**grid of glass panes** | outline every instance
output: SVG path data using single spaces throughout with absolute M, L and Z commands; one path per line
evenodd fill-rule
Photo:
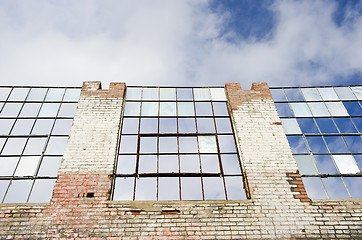
M 49 202 L 53 189 L 60 163 L 71 126 L 80 92 L 80 88 L 56 88 L 34 87 L 0 87 L 0 203 L 26 203 Z
M 300 172 L 308 194 L 310 198 L 316 199 L 335 198 L 362 198 L 362 137 L 362 86 L 344 86 L 342 87 L 319 87 L 297 88 L 271 88 L 272 95 L 285 132 Z
M 230 117 L 227 106 L 224 88 L 183 88 L 127 87 L 125 108 L 124 112 L 117 167 L 115 171 L 115 186 L 113 200 L 207 200 L 246 199 L 245 193 L 242 172 Z

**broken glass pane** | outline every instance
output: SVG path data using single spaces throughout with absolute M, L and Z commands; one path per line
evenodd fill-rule
M 300 130 L 297 122 L 296 119 L 292 118 L 294 119 L 281 119 L 282 125 L 285 133 L 288 134 L 300 134 L 302 133 L 301 130 Z
M 214 154 L 208 155 L 202 154 L 201 156 L 200 154 L 201 162 L 202 172 L 205 173 L 220 173 L 220 171 L 218 155 Z
M 74 117 L 77 105 L 76 103 L 62 103 L 58 114 L 58 117 Z
M 122 137 L 121 135 L 120 148 L 119 152 L 122 153 L 137 153 L 138 137 L 139 136 L 127 136 L 123 135 Z
M 219 145 L 220 153 L 235 153 L 236 151 L 236 149 L 234 137 L 233 135 L 218 135 L 218 139 Z
M 159 152 L 162 153 L 176 153 L 178 152 L 178 148 L 177 137 L 159 137 Z
M 68 139 L 68 137 L 50 137 L 45 153 L 45 154 L 58 155 L 63 155 L 64 150 Z
M 140 114 L 140 102 L 126 102 L 125 106 L 125 110 L 124 115 L 127 116 L 139 116 Z
M 36 179 L 29 198 L 29 203 L 43 203 L 50 202 L 50 201 L 52 197 L 53 190 L 55 183 L 56 179 Z
M 212 105 L 213 105 L 214 115 L 217 116 L 229 116 L 228 110 L 226 102 L 213 102 Z
M 9 101 L 23 101 L 25 100 L 27 95 L 29 91 L 29 88 L 13 88 L 12 92 L 11 92 L 9 97 L 8 100 Z
M 348 87 L 335 87 L 334 89 L 336 92 L 338 96 L 341 100 L 356 100 L 356 98 L 353 93 L 351 89 Z
M 205 200 L 226 200 L 224 186 L 223 179 L 220 177 L 203 177 L 203 184 L 204 190 Z
M 36 117 L 38 113 L 41 106 L 41 103 L 25 103 L 21 111 L 19 116 L 24 117 Z
M 196 131 L 196 129 L 195 118 L 180 118 L 179 117 L 178 122 L 179 133 L 195 133 Z
M 32 88 L 30 91 L 28 96 L 26 100 L 29 101 L 43 101 L 47 91 L 47 88 Z
M 133 200 L 134 183 L 135 179 L 134 177 L 129 177 L 125 178 L 117 177 L 115 183 L 115 189 L 114 191 L 113 200 Z
M 213 115 L 212 111 L 211 104 L 210 102 L 197 102 L 195 103 L 196 109 L 196 116 L 211 116 Z
M 195 114 L 194 107 L 194 103 L 192 102 L 178 102 L 177 105 L 178 112 L 178 116 L 194 116 Z
M 181 177 L 181 200 L 203 200 L 202 192 L 201 187 L 201 178 L 199 177 Z
M 199 156 L 197 155 L 180 155 L 180 172 L 183 173 L 200 173 L 200 167 Z
M 155 155 L 141 155 L 139 156 L 138 173 L 142 174 L 143 173 L 157 173 L 157 156 Z
M 179 171 L 178 156 L 176 155 L 159 155 L 159 172 L 162 173 L 178 173 Z
M 44 103 L 41 108 L 39 113 L 39 117 L 55 117 L 57 114 L 60 104 L 61 103 Z
M 341 174 L 352 174 L 359 173 L 360 171 L 352 155 L 333 155 L 333 157 L 338 168 Z
M 58 172 L 61 162 L 61 157 L 43 157 L 38 174 L 36 175 L 41 176 L 57 177 Z
M 63 99 L 63 101 L 77 101 L 79 99 L 80 93 L 81 90 L 79 89 L 67 89 Z
M 176 102 L 160 102 L 160 116 L 176 116 Z
M 118 161 L 116 174 L 134 174 L 136 171 L 136 155 L 120 155 L 119 157 L 118 155 Z
M 227 100 L 225 95 L 225 91 L 224 88 L 210 88 L 211 98 L 212 101 L 225 101 Z
M 65 89 L 61 88 L 49 88 L 48 92 L 46 96 L 45 101 L 61 101 L 63 97 Z
M 26 203 L 33 181 L 34 180 L 12 180 L 9 187 L 8 191 L 5 197 L 3 202 L 6 203 Z
M 301 175 L 309 175 L 318 174 L 317 170 L 310 155 L 294 155 L 294 157 L 296 161 Z
M 198 136 L 199 149 L 200 153 L 217 153 L 216 141 L 215 136 Z
M 137 118 L 123 118 L 122 134 L 138 134 L 139 123 L 139 119 Z M 156 131 L 157 133 L 157 130 Z
M 12 176 L 17 165 L 19 158 L 20 157 L 0 157 L 0 176 Z M 1 203 L 1 198 L 0 201 Z
M 309 198 L 314 199 L 326 199 L 328 198 L 325 191 L 323 186 L 319 177 L 303 177 L 302 180 L 303 182 Z
M 322 178 L 323 183 L 330 198 L 350 198 L 350 197 L 342 180 L 340 177 L 330 177 L 326 178 Z
M 160 100 L 176 100 L 176 89 L 174 88 L 160 88 Z
M 7 142 L 6 142 L 5 146 L 2 151 L 2 155 L 21 155 L 22 152 L 24 147 L 27 140 L 27 138 L 8 138 Z
M 192 102 L 193 98 L 192 89 L 190 88 L 177 88 L 177 100 L 191 100 Z
M 159 121 L 159 133 L 177 133 L 177 119 L 175 118 L 160 118 Z
M 140 140 L 140 153 L 157 153 L 157 138 L 155 137 L 141 137 Z
M 52 135 L 68 135 L 72 126 L 72 119 L 57 119 L 55 122 L 55 123 L 54 127 L 52 131 Z
M 158 102 L 142 102 L 141 115 L 144 116 L 158 116 Z
M 235 154 L 221 154 L 222 167 L 223 169 L 224 174 L 228 175 L 229 174 L 241 174 L 241 172 L 239 160 L 237 155 Z
M 136 181 L 136 185 L 135 200 L 157 200 L 157 195 L 156 197 L 157 189 L 157 178 L 137 178 Z
M 195 101 L 211 100 L 210 99 L 210 93 L 208 88 L 193 88 L 194 93 L 194 97 Z
M 301 88 L 301 92 L 303 93 L 304 97 L 306 100 L 307 101 L 318 101 L 322 100 L 322 99 L 319 93 L 316 88 Z
M 158 119 L 156 118 L 141 118 L 140 133 L 144 134 L 145 133 L 157 133 L 158 131 Z
M 198 152 L 197 145 L 197 138 L 195 137 L 179 137 L 179 152 L 182 153 L 196 153 Z
M 315 161 L 320 173 L 323 174 L 337 174 L 339 173 L 335 165 L 333 160 L 330 155 L 314 155 L 314 157 Z
M 0 113 L 0 116 L 3 117 L 17 117 L 22 106 L 22 103 L 7 103 L 5 104 L 4 104 L 3 108 Z
M 214 119 L 212 118 L 197 118 L 197 127 L 198 133 L 215 133 Z
M 34 135 L 46 135 L 50 134 L 52 127 L 53 127 L 54 119 L 37 119 L 35 123 L 31 134 Z
M 234 176 L 230 177 L 226 176 L 224 178 L 226 187 L 228 200 L 245 200 L 246 198 L 244 186 L 242 177 L 238 176 Z
M 33 119 L 17 119 L 13 128 L 11 132 L 11 135 L 29 135 L 32 127 L 34 123 L 35 120 Z
M 159 98 L 159 89 L 157 88 L 143 88 L 143 92 L 142 99 L 145 100 L 158 100 Z
M 41 155 L 42 151 L 43 152 L 45 144 L 47 139 L 45 138 L 29 138 L 28 142 L 27 143 L 23 154 L 28 155 Z
M 126 96 L 127 100 L 141 100 L 141 96 L 142 88 L 137 88 L 127 87 L 126 92 Z
M 159 178 L 158 179 L 158 200 L 180 200 L 179 187 L 179 178 L 177 177 L 161 177 Z

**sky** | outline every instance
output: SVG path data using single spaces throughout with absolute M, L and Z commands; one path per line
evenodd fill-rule
M 304 0 L 305 1 L 269 0 L 140 0 L 136 1 L 128 0 L 39 0 L 35 1 L 21 0 L 0 0 L 0 85 L 12 85 L 81 86 L 83 81 L 101 81 L 104 88 L 108 88 L 110 82 L 125 82 L 129 86 L 141 85 L 176 86 L 222 86 L 228 82 L 240 82 L 244 89 L 250 89 L 251 82 L 266 82 L 271 86 L 294 86 L 362 84 L 362 1 Z

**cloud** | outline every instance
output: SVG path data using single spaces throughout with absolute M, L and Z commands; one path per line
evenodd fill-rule
M 163 0 L 145 1 L 98 1 L 94 0 L 72 1 L 38 1 L 30 3 L 21 0 L 7 1 L 0 1 L 0 83 L 8 85 L 79 85 L 85 80 L 101 80 L 105 87 L 112 81 L 123 81 L 130 85 L 222 85 L 226 82 L 241 82 L 244 88 L 248 88 L 253 81 L 267 81 L 270 85 L 321 84 L 330 84 L 337 75 L 347 76 L 362 71 L 362 50 L 359 45 L 362 40 L 362 17 L 354 8 L 347 8 L 344 20 L 338 26 L 332 19 L 338 5 L 326 1 L 277 1 L 269 9 L 275 16 L 275 23 L 268 36 L 261 38 L 244 38 L 237 35 L 235 29 L 229 28 L 227 24 L 231 15 L 227 10 L 214 12 L 210 7 L 210 2 L 206 0 L 192 1 L 169 1 Z

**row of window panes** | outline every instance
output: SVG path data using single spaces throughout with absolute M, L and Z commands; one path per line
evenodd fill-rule
M 23 103 L 5 103 L 0 113 L 0 117 L 25 117 L 23 118 L 32 117 L 72 117 L 74 116 L 77 104 L 75 103 Z
M 0 135 L 10 135 L 12 136 L 19 135 L 68 135 L 69 134 L 73 119 L 0 119 Z
M 329 177 L 325 178 L 315 177 L 303 177 L 302 179 L 307 192 L 309 197 L 313 199 L 342 198 L 362 198 L 362 190 L 361 192 L 362 184 L 362 177 Z
M 161 177 L 137 178 L 131 177 L 125 178 L 117 177 L 116 179 L 113 200 L 226 200 L 224 182 L 222 177 L 172 177 Z M 227 196 L 227 200 L 239 200 L 246 199 L 242 178 L 241 176 L 234 176 L 230 177 L 224 176 Z
M 226 102 L 126 102 L 124 116 L 173 116 L 229 116 L 227 107 Z
M 137 155 L 120 155 L 118 159 L 117 174 L 129 174 L 158 173 L 216 173 L 220 174 L 223 168 L 223 174 L 228 175 L 235 175 L 233 174 L 241 175 L 241 170 L 237 154 L 221 154 L 221 159 L 222 167 L 219 166 L 219 156 L 216 154 L 201 154 L 200 156 L 196 154 L 182 154 L 178 155 L 139 155 L 138 169 L 136 169 Z
M 219 133 L 233 133 L 230 118 L 226 118 L 222 117 L 218 118 L 209 118 L 204 118 L 140 118 L 123 118 L 122 134 L 135 134 L 142 133 L 140 134 L 155 133 L 197 133 L 215 133 L 216 130 Z
M 328 117 L 333 116 L 337 117 L 350 116 L 362 116 L 362 108 L 359 101 L 352 101 L 350 102 L 318 102 L 306 103 L 301 102 L 293 103 L 294 102 L 286 103 L 275 103 L 279 116 L 280 117 Z
M 39 155 L 43 152 L 50 155 L 62 155 L 67 141 L 68 137 L 50 137 L 49 140 L 45 137 L 33 137 L 28 138 L 22 137 L 18 137 L 14 138 L 0 138 L 0 149 L 2 147 L 1 156 L 10 155 Z
M 361 172 L 362 166 L 362 155 L 312 155 L 293 155 L 296 161 L 301 175 L 308 175 L 331 174 L 355 174 Z
M 126 98 L 128 100 L 157 100 L 157 101 L 161 100 L 170 101 L 194 101 L 192 100 L 199 101 L 226 101 L 225 91 L 224 88 L 163 88 L 145 88 L 127 87 Z
M 217 153 L 219 148 L 220 153 L 235 153 L 236 151 L 235 143 L 233 135 L 217 135 L 219 147 L 217 147 L 215 135 L 190 136 L 168 137 L 141 137 L 129 135 L 122 135 L 121 137 L 120 148 L 119 152 L 124 154 L 131 153 L 137 153 L 138 147 L 138 140 L 139 142 L 139 153 L 208 153 Z
M 344 134 L 349 133 L 349 134 L 361 132 L 362 134 L 362 117 L 357 117 L 351 118 L 298 118 L 297 119 L 293 118 L 281 119 L 284 130 L 286 134 L 318 134 L 322 133 L 323 134 L 327 134 L 331 133 L 334 134 L 339 133 Z
M 51 198 L 54 186 L 56 179 L 36 179 L 34 180 L 25 179 L 21 180 L 0 180 L 0 202 L 7 203 L 27 203 L 25 202 L 34 203 L 40 203 L 49 202 Z
M 336 87 L 314 88 L 298 88 L 276 89 L 271 89 L 272 96 L 274 101 L 318 101 L 353 100 L 362 100 L 362 87 L 358 86 L 359 87 Z
M 0 101 L 58 101 L 78 101 L 80 93 L 80 89 L 72 88 L 64 89 L 66 88 L 14 88 L 0 87 Z
M 288 141 L 293 153 L 298 154 L 309 153 L 309 152 L 318 154 L 329 153 L 335 154 L 352 153 L 362 153 L 362 140 L 361 136 L 300 136 L 287 136 Z

